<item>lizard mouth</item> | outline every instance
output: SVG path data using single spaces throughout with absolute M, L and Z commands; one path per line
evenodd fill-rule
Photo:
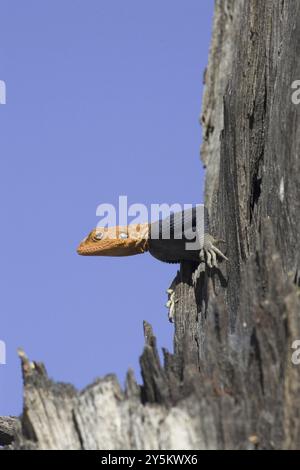
M 84 256 L 114 256 L 118 257 L 123 256 L 129 256 L 141 253 L 144 251 L 142 248 L 138 247 L 134 244 L 126 244 L 120 243 L 119 245 L 114 242 L 113 246 L 109 243 L 107 243 L 107 246 L 102 246 L 100 250 L 100 248 L 92 245 L 88 245 L 83 242 L 77 247 L 77 254 Z
M 80 255 L 85 256 L 96 256 L 94 255 L 102 256 L 111 255 L 112 248 L 110 247 L 102 247 L 100 248 L 96 246 L 93 246 L 93 244 L 87 245 L 84 241 L 79 244 L 79 245 L 77 249 L 77 253 Z
M 80 244 L 77 248 L 77 253 L 80 255 L 87 255 L 89 254 L 89 250 L 86 249 L 86 247 L 84 247 Z

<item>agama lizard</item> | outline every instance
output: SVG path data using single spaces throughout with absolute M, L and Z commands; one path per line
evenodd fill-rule
M 178 213 L 172 214 L 168 217 L 153 223 L 135 224 L 130 224 L 126 226 L 104 227 L 97 227 L 81 242 L 77 250 L 78 254 L 88 256 L 129 256 L 148 252 L 154 257 L 161 261 L 171 263 L 178 263 L 184 261 L 190 261 L 198 264 L 205 261 L 210 268 L 217 267 L 217 256 L 226 260 L 229 259 L 215 246 L 220 240 L 215 240 L 208 232 L 205 211 L 197 211 L 197 207 Z M 173 311 L 174 309 L 174 299 L 173 290 L 168 289 L 169 301 L 166 305 Z M 188 243 L 195 243 L 192 248 Z
M 197 213 L 197 207 L 178 213 L 172 214 L 163 220 L 159 220 L 153 223 L 135 224 L 130 224 L 126 226 L 104 227 L 98 227 L 90 232 L 90 233 L 80 244 L 77 250 L 78 254 L 88 256 L 127 256 L 139 254 L 149 251 L 151 255 L 161 261 L 171 263 L 178 263 L 184 261 L 200 262 L 206 260 L 207 264 L 210 268 L 217 266 L 217 255 L 223 259 L 228 260 L 226 256 L 215 246 L 220 240 L 216 240 L 208 233 L 203 211 Z M 194 249 L 187 245 L 190 243 L 195 243 Z

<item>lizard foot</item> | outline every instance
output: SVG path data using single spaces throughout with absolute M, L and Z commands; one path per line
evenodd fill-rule
M 178 299 L 175 299 L 175 292 L 172 288 L 168 288 L 166 292 L 168 295 L 169 296 L 166 306 L 169 310 L 168 314 L 168 318 L 171 323 L 175 322 L 174 321 L 175 306 L 178 301 Z
M 200 252 L 200 260 L 205 262 L 205 258 L 207 264 L 210 268 L 217 267 L 217 255 L 222 258 L 228 261 L 228 258 L 214 245 L 224 240 L 218 240 L 214 239 L 211 235 L 207 234 L 205 234 L 204 239 L 204 245 Z
M 198 280 L 202 272 L 205 272 L 205 259 L 200 259 L 200 263 L 199 264 L 195 270 L 192 274 L 192 281 L 194 286 L 196 286 Z

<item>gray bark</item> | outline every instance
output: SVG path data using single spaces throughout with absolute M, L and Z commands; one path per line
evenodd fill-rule
M 291 362 L 293 340 L 300 339 L 300 307 L 299 292 L 300 252 L 299 231 L 300 227 L 299 108 L 291 102 L 292 82 L 300 78 L 300 3 L 296 0 L 217 0 L 201 121 L 203 126 L 202 159 L 207 168 L 206 185 L 206 201 L 213 235 L 226 241 L 225 249 L 230 261 L 212 269 L 202 267 L 194 284 L 193 266 L 183 263 L 173 283 L 178 301 L 175 310 L 174 354 L 164 351 L 164 366 L 160 364 L 152 328 L 145 322 L 145 346 L 140 361 L 143 379 L 141 387 L 136 382 L 132 372 L 128 373 L 126 388 L 122 391 L 115 376 L 104 377 L 80 392 L 68 385 L 56 383 L 49 379 L 43 366 L 22 356 L 24 384 L 24 411 L 20 420 L 21 427 L 15 431 L 11 448 L 66 449 L 300 449 L 300 367 Z
M 7 445 L 12 443 L 15 437 L 15 436 L 19 429 L 20 423 L 19 419 L 15 417 L 0 417 L 0 445 Z

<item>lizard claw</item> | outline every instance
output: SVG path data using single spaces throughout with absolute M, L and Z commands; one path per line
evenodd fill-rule
M 200 252 L 200 259 L 202 262 L 205 258 L 204 255 L 206 255 L 206 262 L 209 268 L 217 267 L 217 255 L 223 259 L 227 261 L 229 261 L 227 257 L 215 246 L 215 244 L 220 242 L 224 242 L 224 240 L 218 239 L 220 240 L 215 240 L 211 235 L 207 234 L 205 234 L 204 239 L 204 245 L 201 251 Z
M 224 259 L 224 260 L 229 261 L 229 260 L 218 248 L 213 245 L 212 244 L 212 248 L 214 252 Z
M 173 289 L 169 288 L 167 291 L 167 292 L 169 295 L 169 299 L 166 304 L 166 306 L 169 310 L 168 317 L 170 322 L 174 323 L 175 306 L 178 301 L 178 299 L 175 299 L 175 292 Z

